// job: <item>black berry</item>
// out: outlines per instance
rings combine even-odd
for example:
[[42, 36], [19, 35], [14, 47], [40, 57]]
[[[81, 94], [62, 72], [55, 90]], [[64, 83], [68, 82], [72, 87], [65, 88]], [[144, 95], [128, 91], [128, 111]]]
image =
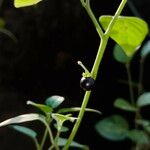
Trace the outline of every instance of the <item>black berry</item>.
[[82, 77], [80, 81], [80, 86], [83, 90], [87, 91], [91, 91], [94, 85], [94, 81], [95, 82], [93, 78], [91, 77]]

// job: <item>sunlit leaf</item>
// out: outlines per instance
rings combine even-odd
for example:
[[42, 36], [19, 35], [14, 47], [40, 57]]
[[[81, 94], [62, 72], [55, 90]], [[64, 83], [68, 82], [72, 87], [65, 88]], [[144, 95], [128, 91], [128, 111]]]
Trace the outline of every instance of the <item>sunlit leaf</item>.
[[14, 0], [14, 6], [17, 8], [29, 6], [34, 5], [40, 2], [41, 1], [43, 0]]
[[45, 114], [50, 113], [52, 112], [52, 108], [46, 105], [36, 103], [31, 101], [27, 101], [27, 104], [30, 105], [31, 105], [39, 109], [45, 113]]
[[95, 125], [97, 126], [95, 126], [98, 133], [105, 138], [107, 138], [107, 139], [115, 141], [120, 140], [124, 140], [126, 137], [126, 133], [128, 130], [129, 129], [127, 121], [121, 116], [117, 115], [112, 115], [114, 116], [111, 116], [100, 121]]
[[17, 125], [11, 125], [11, 127], [17, 131], [22, 133], [34, 139], [35, 137], [36, 139], [37, 133], [35, 131], [29, 128], [23, 126]]
[[127, 101], [121, 98], [119, 98], [115, 100], [114, 105], [116, 107], [123, 110], [136, 112], [137, 110], [138, 109]]
[[149, 142], [149, 138], [147, 134], [143, 131], [141, 130], [137, 130], [136, 129], [128, 131], [127, 136], [128, 138], [136, 143], [141, 144], [148, 144]]
[[[63, 108], [59, 109], [58, 113], [62, 113], [75, 112], [79, 112], [81, 109], [81, 107], [71, 107], [69, 108]], [[100, 114], [102, 113], [98, 110], [93, 109], [89, 108], [86, 108], [85, 111], [92, 112]]]
[[[80, 148], [84, 150], [89, 150], [88, 146], [86, 145], [79, 144], [78, 142], [72, 141], [70, 145], [71, 147]], [[60, 138], [62, 137], [58, 138], [58, 143], [57, 141], [58, 146], [64, 146], [66, 144], [67, 140], [66, 138]]]
[[54, 96], [52, 96], [46, 99], [45, 103], [46, 105], [51, 107], [54, 108], [58, 107], [64, 100], [64, 97], [56, 95]]
[[145, 106], [150, 105], [150, 92], [147, 92], [145, 93], [140, 96], [139, 97], [137, 101], [137, 105], [140, 107], [141, 107]]
[[25, 114], [14, 117], [6, 120], [0, 123], [0, 127], [9, 125], [14, 124], [26, 122], [37, 120], [39, 120], [43, 122], [43, 120], [46, 118], [42, 115], [40, 115], [35, 113], [31, 113], [29, 114]]
[[[135, 17], [130, 17], [120, 16], [117, 20], [113, 27], [112, 31], [110, 32], [110, 36], [116, 43], [120, 45], [127, 55], [128, 56], [132, 56], [136, 51], [136, 50], [141, 44], [148, 33], [148, 27], [147, 23], [143, 20], [139, 18]], [[101, 24], [104, 29], [105, 30], [106, 30], [109, 24], [113, 17], [114, 16], [101, 16], [99, 20]]]
[[128, 63], [131, 59], [132, 57], [127, 56], [123, 49], [117, 44], [116, 44], [113, 50], [113, 55], [116, 60], [117, 61], [121, 63]]
[[68, 120], [72, 122], [73, 122], [78, 118], [72, 117], [71, 118], [71, 114], [64, 115], [56, 113], [52, 113], [52, 118], [56, 120], [58, 132], [59, 130], [60, 132], [64, 122]]

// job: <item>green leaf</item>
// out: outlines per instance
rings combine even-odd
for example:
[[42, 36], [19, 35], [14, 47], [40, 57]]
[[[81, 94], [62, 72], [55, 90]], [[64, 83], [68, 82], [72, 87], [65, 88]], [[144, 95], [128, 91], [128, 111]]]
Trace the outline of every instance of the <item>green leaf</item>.
[[144, 127], [149, 126], [150, 125], [150, 121], [141, 119], [137, 119], [136, 122], [138, 124], [143, 126]]
[[147, 120], [140, 119], [136, 120], [136, 123], [139, 125], [143, 126], [144, 129], [148, 132], [150, 132], [150, 121], [148, 120]]
[[129, 139], [138, 144], [148, 144], [149, 142], [149, 138], [147, 134], [143, 131], [141, 130], [137, 130], [136, 129], [128, 131], [127, 136]]
[[[62, 126], [60, 130], [60, 132], [65, 132], [69, 131], [69, 128], [68, 127]], [[54, 126], [58, 131], [58, 127], [57, 124], [54, 124]]]
[[52, 96], [46, 99], [45, 103], [46, 105], [51, 107], [54, 108], [58, 107], [64, 100], [64, 97], [56, 95], [54, 96]]
[[31, 101], [27, 101], [27, 104], [30, 105], [31, 105], [39, 109], [45, 113], [46, 114], [51, 113], [52, 112], [52, 108], [46, 105], [35, 103]]
[[128, 130], [129, 129], [127, 121], [121, 116], [117, 115], [113, 115], [98, 122], [95, 127], [98, 133], [105, 138], [106, 138], [113, 141], [124, 140], [126, 137], [126, 133]]
[[121, 63], [125, 63], [123, 64], [129, 63], [132, 57], [127, 56], [123, 49], [117, 44], [114, 46], [113, 53], [113, 55], [116, 60], [117, 61]]
[[[117, 20], [113, 27], [112, 31], [110, 32], [110, 36], [116, 43], [120, 45], [125, 52], [127, 56], [131, 56], [135, 53], [137, 48], [140, 46], [143, 41], [145, 37], [148, 33], [148, 27], [147, 23], [143, 20], [139, 18], [135, 17], [130, 17], [120, 16]], [[99, 19], [100, 23], [104, 29], [106, 31], [109, 24], [112, 19], [113, 16], [101, 16]]]
[[[79, 142], [72, 141], [70, 145], [72, 147], [80, 148], [84, 150], [89, 150], [88, 146], [77, 143]], [[59, 145], [57, 146], [64, 146], [66, 143], [68, 139], [59, 137], [58, 140], [57, 144]]]
[[14, 0], [14, 6], [17, 8], [29, 6], [34, 5], [40, 2], [41, 1], [43, 0]]
[[145, 106], [150, 105], [150, 92], [146, 92], [140, 96], [139, 97], [137, 101], [137, 106], [141, 107]]
[[78, 118], [72, 117], [71, 118], [71, 114], [64, 115], [56, 113], [52, 113], [52, 118], [56, 120], [58, 132], [59, 130], [60, 132], [64, 122], [68, 120], [72, 122], [73, 122]]
[[143, 57], [147, 56], [150, 52], [150, 40], [148, 40], [143, 46], [141, 50], [141, 56]]
[[17, 125], [11, 125], [11, 127], [17, 131], [22, 133], [34, 139], [36, 138], [37, 134], [35, 131], [29, 128], [23, 126]]
[[[63, 108], [58, 110], [58, 113], [62, 113], [75, 112], [79, 112], [81, 109], [81, 107], [72, 107], [70, 108]], [[85, 111], [99, 113], [97, 114], [101, 114], [102, 113], [98, 110], [93, 109], [89, 108], [86, 108]]]
[[114, 105], [116, 107], [123, 110], [135, 112], [137, 111], [137, 108], [131, 104], [127, 101], [121, 98], [119, 98], [115, 100]]
[[45, 117], [42, 115], [40, 115], [35, 113], [31, 113], [29, 114], [25, 114], [14, 117], [6, 120], [0, 123], [0, 127], [9, 125], [14, 124], [27, 122], [32, 121], [39, 120], [43, 122], [44, 122]]

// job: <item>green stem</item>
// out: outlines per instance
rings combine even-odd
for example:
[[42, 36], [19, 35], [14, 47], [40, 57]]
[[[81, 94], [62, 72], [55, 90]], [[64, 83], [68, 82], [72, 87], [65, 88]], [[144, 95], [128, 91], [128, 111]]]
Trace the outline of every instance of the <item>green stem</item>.
[[48, 132], [47, 127], [44, 132], [43, 139], [42, 137], [41, 145], [40, 146], [42, 150], [44, 145], [44, 144], [46, 140]]
[[102, 38], [104, 34], [99, 24], [92, 11], [90, 5], [90, 1], [88, 0], [81, 0], [82, 6], [86, 9], [87, 13], [92, 21], [100, 37], [101, 38]]
[[50, 140], [52, 144], [53, 147], [57, 150], [59, 150], [59, 148], [55, 142], [54, 139], [53, 135], [48, 123], [47, 122], [43, 122], [45, 125], [49, 134]]
[[55, 143], [58, 143], [58, 139], [60, 136], [61, 132], [59, 131], [58, 130], [55, 138]]
[[135, 105], [134, 96], [134, 94], [132, 84], [132, 79], [130, 69], [130, 64], [128, 63], [127, 62], [126, 67], [128, 79], [129, 88], [130, 98], [132, 104]]
[[33, 139], [37, 150], [42, 150], [36, 138]]
[[122, 1], [119, 6], [116, 12], [109, 25], [105, 33], [107, 35], [109, 35], [115, 23], [122, 11], [125, 6], [125, 5], [127, 2], [127, 0], [122, 0]]
[[[105, 35], [104, 35], [102, 30], [95, 17], [90, 7], [90, 5], [89, 0], [81, 0], [81, 2], [83, 6], [86, 10], [88, 14], [93, 22], [99, 35], [101, 39], [101, 40], [97, 55], [92, 69], [91, 74], [94, 79], [96, 79], [99, 67], [100, 64], [106, 47], [108, 41], [109, 35], [110, 32], [117, 19], [124, 7], [127, 0], [122, 0], [122, 1], [115, 15], [110, 23], [106, 32]], [[77, 132], [83, 117], [85, 112], [86, 107], [88, 103], [91, 93], [91, 91], [86, 91], [81, 107], [81, 109], [79, 113], [78, 118], [76, 122], [68, 139], [65, 145], [62, 150], [68, 150], [69, 147]]]
[[68, 150], [69, 147], [73, 139], [74, 138], [79, 127], [84, 114], [85, 110], [86, 107], [91, 93], [90, 91], [87, 91], [85, 94], [81, 108], [81, 111], [79, 113], [78, 118], [75, 124], [69, 137], [66, 144], [62, 150]]

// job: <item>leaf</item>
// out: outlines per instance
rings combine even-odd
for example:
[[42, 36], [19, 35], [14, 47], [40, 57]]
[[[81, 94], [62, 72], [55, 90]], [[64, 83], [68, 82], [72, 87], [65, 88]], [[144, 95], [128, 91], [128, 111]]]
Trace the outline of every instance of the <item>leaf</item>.
[[141, 50], [141, 55], [142, 57], [146, 57], [150, 52], [150, 40], [148, 40], [143, 46]]
[[56, 95], [54, 96], [52, 96], [46, 99], [45, 103], [46, 105], [51, 107], [54, 108], [58, 107], [64, 100], [64, 97]]
[[[68, 127], [62, 126], [60, 130], [60, 132], [65, 132], [69, 131], [69, 128]], [[58, 131], [58, 127], [57, 124], [54, 124], [54, 126]]]
[[105, 138], [113, 141], [124, 140], [126, 137], [126, 133], [128, 130], [129, 129], [127, 121], [121, 116], [117, 115], [113, 115], [98, 122], [95, 127], [98, 133]]
[[150, 121], [148, 120], [147, 120], [140, 119], [136, 120], [136, 123], [139, 125], [143, 126], [144, 129], [148, 132], [150, 132]]
[[117, 61], [121, 63], [125, 63], [123, 64], [129, 63], [132, 57], [127, 56], [123, 49], [117, 44], [114, 46], [113, 53], [113, 55], [116, 61]]
[[[148, 33], [148, 27], [147, 23], [143, 20], [139, 18], [135, 17], [131, 17], [120, 16], [117, 20], [113, 27], [111, 33], [110, 31], [110, 36], [116, 43], [120, 45], [125, 52], [127, 56], [131, 57], [136, 51], [136, 50], [141, 44]], [[101, 16], [99, 19], [100, 23], [104, 29], [106, 31], [109, 24], [112, 19], [113, 16]]]
[[149, 142], [149, 138], [147, 134], [143, 131], [141, 130], [137, 130], [136, 129], [128, 131], [127, 136], [129, 139], [136, 143], [141, 144], [148, 144]]
[[31, 101], [27, 101], [27, 104], [30, 105], [31, 105], [39, 109], [45, 113], [45, 114], [50, 113], [52, 112], [52, 108], [48, 106], [41, 104], [35, 103]]
[[150, 121], [141, 119], [137, 119], [136, 122], [138, 124], [143, 126], [144, 127], [149, 126], [150, 125]]
[[[72, 141], [70, 145], [72, 147], [80, 148], [84, 150], [89, 150], [88, 146], [77, 143], [79, 142]], [[58, 139], [58, 143], [57, 141], [58, 146], [64, 146], [66, 144], [67, 140], [68, 139], [59, 137]]]
[[123, 110], [135, 112], [137, 111], [137, 108], [131, 104], [127, 101], [121, 98], [119, 98], [115, 100], [114, 105], [116, 107]]
[[141, 107], [145, 106], [150, 105], [150, 92], [146, 92], [140, 96], [139, 97], [137, 101], [137, 106]]
[[25, 114], [14, 117], [6, 120], [0, 123], [0, 127], [9, 125], [19, 123], [27, 122], [32, 121], [39, 120], [43, 122], [44, 122], [45, 117], [42, 115], [40, 115], [35, 113], [31, 113], [29, 114]]
[[[62, 113], [75, 112], [79, 112], [81, 109], [81, 107], [72, 107], [70, 108], [63, 108], [58, 110], [58, 113]], [[97, 114], [101, 114], [102, 113], [98, 110], [93, 109], [89, 108], [86, 108], [85, 111], [99, 113]]]
[[29, 128], [23, 126], [17, 125], [11, 125], [11, 127], [17, 131], [18, 131], [34, 139], [36, 138], [37, 134], [35, 131]]
[[78, 118], [72, 117], [71, 118], [71, 114], [64, 115], [56, 113], [52, 113], [52, 118], [56, 120], [58, 132], [59, 130], [60, 132], [64, 122], [68, 120], [72, 122], [73, 122]]
[[43, 0], [14, 0], [14, 6], [17, 8], [29, 6], [34, 5], [40, 2], [41, 1]]

